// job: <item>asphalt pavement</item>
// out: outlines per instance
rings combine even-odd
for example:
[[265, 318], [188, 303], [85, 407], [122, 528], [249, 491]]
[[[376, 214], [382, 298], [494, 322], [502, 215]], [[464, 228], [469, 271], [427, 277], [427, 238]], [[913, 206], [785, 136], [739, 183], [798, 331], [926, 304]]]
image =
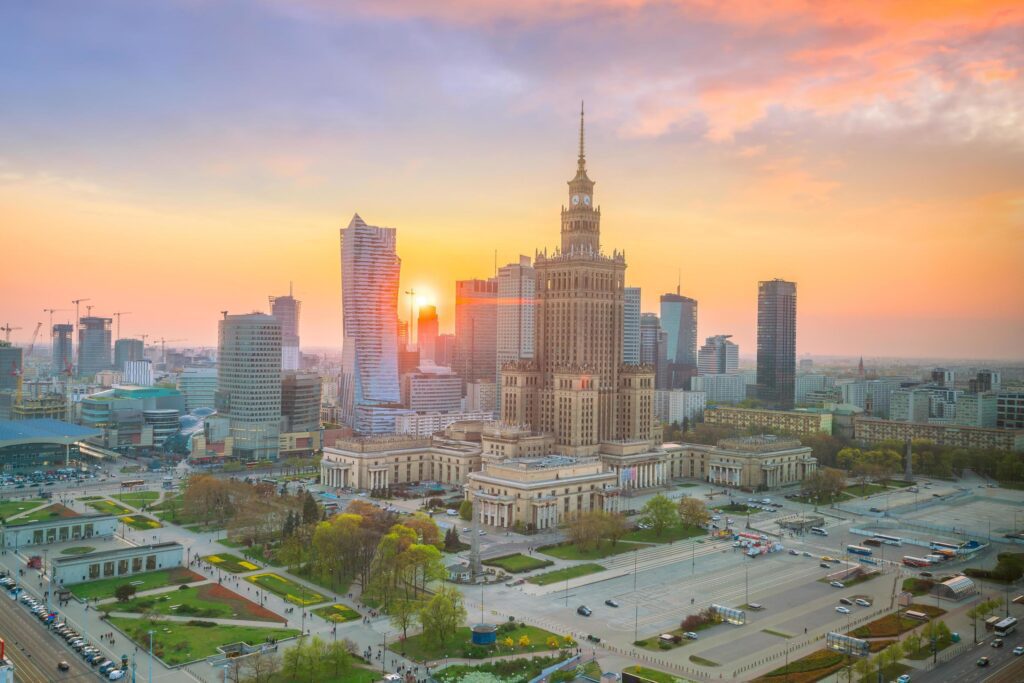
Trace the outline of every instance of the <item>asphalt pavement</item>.
[[[0, 591], [0, 636], [5, 640], [5, 654], [15, 665], [15, 680], [19, 683], [61, 683], [68, 681], [99, 680], [98, 675], [84, 663], [80, 655], [53, 634], [18, 601], [10, 599], [5, 591]], [[63, 673], [56, 668], [60, 661], [67, 661], [70, 667], [69, 671]]]

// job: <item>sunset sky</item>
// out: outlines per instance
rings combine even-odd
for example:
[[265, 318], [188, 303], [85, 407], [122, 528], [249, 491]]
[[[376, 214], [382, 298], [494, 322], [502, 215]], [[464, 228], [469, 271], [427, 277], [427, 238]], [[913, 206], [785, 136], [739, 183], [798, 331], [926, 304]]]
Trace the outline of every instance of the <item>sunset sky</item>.
[[500, 265], [558, 243], [559, 215], [575, 165], [579, 103], [586, 100], [588, 168], [602, 212], [603, 247], [626, 251], [628, 284], [643, 287], [643, 310], [657, 310], [658, 295], [676, 288], [700, 301], [699, 336], [733, 333], [745, 356], [754, 352], [757, 281], [779, 277], [798, 282], [798, 353], [1021, 359], [1024, 348], [1024, 7], [1021, 1], [860, 3], [817, 1], [469, 0], [91, 0], [87, 2], [9, 0], [0, 4], [0, 322], [22, 327], [11, 340], [24, 343], [47, 307], [70, 309], [72, 298], [90, 297], [94, 315], [125, 311], [122, 334], [185, 339], [184, 345], [214, 344], [219, 311], [267, 310], [267, 295], [287, 293], [290, 280], [303, 304], [303, 346], [341, 347], [339, 231], [357, 211], [368, 223], [397, 227], [403, 282], [437, 300], [443, 332], [454, 325], [454, 280], [493, 275], [495, 249]]

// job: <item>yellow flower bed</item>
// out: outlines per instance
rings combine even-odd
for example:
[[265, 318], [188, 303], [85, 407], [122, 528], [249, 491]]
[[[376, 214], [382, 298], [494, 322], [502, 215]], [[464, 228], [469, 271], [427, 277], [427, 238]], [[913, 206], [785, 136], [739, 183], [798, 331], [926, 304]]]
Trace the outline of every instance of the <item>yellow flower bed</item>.
[[122, 517], [122, 521], [126, 523], [130, 524], [134, 522], [134, 518], [130, 516], [124, 516], [126, 517]]
[[258, 569], [258, 566], [246, 561], [241, 561], [238, 565], [248, 570], [253, 570]]
[[204, 558], [208, 561], [214, 563], [218, 563], [223, 562], [222, 558], [216, 555], [211, 555]]

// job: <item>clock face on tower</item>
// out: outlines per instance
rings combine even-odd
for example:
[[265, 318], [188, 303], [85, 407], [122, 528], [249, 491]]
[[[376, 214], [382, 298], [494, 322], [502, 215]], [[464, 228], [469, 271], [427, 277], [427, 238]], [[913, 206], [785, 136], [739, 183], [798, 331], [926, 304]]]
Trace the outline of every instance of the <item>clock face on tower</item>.
[[573, 195], [571, 200], [573, 205], [575, 206], [579, 204], [580, 200], [580, 199], [579, 195]]
[[590, 205], [590, 198], [588, 195], [584, 195], [583, 198], [583, 203], [588, 206]]

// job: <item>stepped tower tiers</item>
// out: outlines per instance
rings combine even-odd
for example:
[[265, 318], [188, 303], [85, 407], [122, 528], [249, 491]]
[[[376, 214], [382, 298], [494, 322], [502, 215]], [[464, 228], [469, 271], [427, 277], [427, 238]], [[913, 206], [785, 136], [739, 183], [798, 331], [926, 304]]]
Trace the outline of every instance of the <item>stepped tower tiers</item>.
[[569, 205], [561, 209], [561, 249], [536, 253], [535, 359], [506, 364], [502, 370], [502, 420], [512, 424], [529, 424], [537, 431], [555, 436], [555, 449], [563, 455], [594, 455], [600, 451], [600, 442], [654, 440], [655, 433], [653, 408], [654, 370], [645, 366], [630, 366], [627, 379], [622, 361], [622, 333], [624, 322], [626, 260], [623, 252], [602, 253], [600, 242], [600, 209], [594, 205], [594, 183], [587, 174], [584, 144], [584, 121], [581, 107], [578, 163], [575, 176], [569, 182]]

